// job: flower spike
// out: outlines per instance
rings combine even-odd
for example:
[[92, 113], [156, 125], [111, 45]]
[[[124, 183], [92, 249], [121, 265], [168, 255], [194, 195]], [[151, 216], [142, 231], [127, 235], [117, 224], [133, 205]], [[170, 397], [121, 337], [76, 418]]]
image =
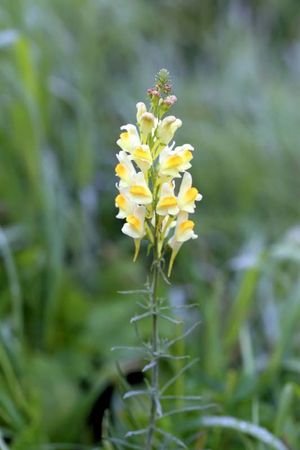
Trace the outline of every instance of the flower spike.
[[119, 211], [117, 215], [118, 219], [126, 219], [121, 231], [133, 239], [135, 248], [134, 261], [136, 260], [140, 251], [142, 240], [148, 240], [148, 249], [152, 250], [157, 258], [163, 258], [168, 246], [172, 249], [169, 263], [168, 276], [170, 276], [175, 259], [183, 243], [191, 239], [197, 239], [194, 229], [195, 224], [188, 216], [195, 212], [196, 202], [201, 200], [202, 196], [192, 182], [192, 176], [188, 171], [191, 167], [194, 148], [189, 144], [185, 144], [175, 147], [173, 140], [175, 133], [182, 125], [182, 121], [173, 115], [164, 116], [176, 102], [177, 98], [172, 92], [172, 87], [167, 69], [162, 69], [156, 77], [155, 85], [147, 91], [151, 103], [148, 108], [144, 102], [138, 102], [136, 115], [137, 125], [128, 124], [121, 127], [121, 134], [116, 144], [122, 149], [117, 155], [118, 161], [115, 171], [119, 181], [117, 185], [119, 192], [115, 199], [115, 204]]

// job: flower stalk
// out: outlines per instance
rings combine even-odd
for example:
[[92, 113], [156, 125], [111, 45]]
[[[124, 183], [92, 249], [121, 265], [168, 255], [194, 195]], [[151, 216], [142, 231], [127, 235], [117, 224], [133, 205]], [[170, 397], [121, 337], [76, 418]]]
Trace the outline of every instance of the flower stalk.
[[159, 359], [157, 354], [158, 352], [159, 335], [158, 332], [158, 321], [157, 298], [158, 285], [159, 277], [159, 268], [160, 260], [154, 260], [152, 270], [152, 282], [151, 284], [150, 307], [152, 311], [152, 326], [151, 351], [154, 363], [152, 370], [151, 389], [151, 402], [149, 418], [149, 423], [147, 436], [146, 441], [146, 450], [152, 450], [152, 445], [153, 437], [157, 412], [157, 401], [156, 397], [159, 389], [158, 383], [159, 375]]

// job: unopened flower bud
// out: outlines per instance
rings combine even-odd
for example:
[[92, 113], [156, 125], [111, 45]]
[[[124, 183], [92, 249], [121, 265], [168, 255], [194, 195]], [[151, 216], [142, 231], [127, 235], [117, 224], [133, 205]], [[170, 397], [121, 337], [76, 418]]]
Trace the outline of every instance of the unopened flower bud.
[[137, 110], [136, 119], [137, 117], [137, 122], [140, 123], [141, 118], [143, 114], [147, 111], [146, 105], [142, 102], [138, 102], [136, 105]]
[[168, 106], [169, 107], [173, 106], [176, 102], [177, 101], [177, 97], [175, 95], [171, 95], [167, 97], [164, 100], [164, 104]]
[[155, 117], [152, 113], [148, 112], [146, 112], [142, 114], [140, 121], [140, 129], [142, 133], [142, 134], [146, 135], [150, 133], [154, 127], [155, 125]]
[[160, 97], [160, 93], [157, 89], [153, 88], [149, 88], [147, 91], [147, 92], [151, 99], [153, 97], [158, 97], [158, 98]]
[[160, 140], [162, 143], [167, 145], [172, 139], [177, 129], [181, 127], [182, 125], [182, 121], [174, 116], [166, 116], [162, 121], [159, 126], [157, 131], [157, 135]]
[[163, 89], [165, 93], [170, 93], [172, 91], [172, 87], [171, 84], [167, 83], [165, 85], [164, 83]]

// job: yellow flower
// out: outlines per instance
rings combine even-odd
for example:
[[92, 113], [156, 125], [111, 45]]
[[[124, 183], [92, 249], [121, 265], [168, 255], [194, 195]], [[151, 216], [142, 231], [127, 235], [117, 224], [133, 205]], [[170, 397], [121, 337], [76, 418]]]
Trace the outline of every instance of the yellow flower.
[[202, 198], [202, 196], [195, 187], [192, 187], [192, 177], [189, 172], [185, 172], [182, 179], [180, 188], [178, 196], [178, 206], [181, 211], [185, 211], [189, 213], [194, 213], [195, 209], [195, 201], [200, 201]]
[[194, 149], [190, 144], [185, 144], [179, 147], [176, 147], [174, 151], [179, 153], [178, 154], [182, 157], [184, 163], [183, 166], [182, 170], [188, 170], [191, 166], [190, 162], [193, 158], [193, 154], [191, 153], [195, 150]]
[[160, 154], [159, 159], [159, 176], [177, 177], [181, 177], [179, 173], [188, 170], [191, 166], [190, 162], [193, 157], [192, 153], [193, 147], [187, 144], [183, 145], [184, 146], [177, 147], [173, 150], [168, 146], [164, 148]]
[[169, 246], [172, 248], [172, 252], [169, 264], [168, 272], [168, 276], [170, 276], [175, 258], [180, 248], [183, 243], [190, 239], [196, 239], [198, 236], [193, 232], [194, 226], [194, 222], [188, 219], [188, 213], [184, 212], [180, 212], [178, 216], [174, 234], [168, 242]]
[[142, 239], [146, 233], [144, 225], [146, 210], [147, 209], [143, 206], [135, 206], [135, 207], [132, 213], [126, 217], [126, 223], [123, 225], [122, 230], [123, 233], [135, 239]]
[[182, 121], [174, 116], [166, 116], [159, 124], [157, 130], [157, 136], [158, 138], [161, 142], [162, 143], [166, 145], [172, 140], [176, 130], [182, 126]]
[[142, 144], [141, 143], [139, 135], [137, 129], [134, 125], [130, 124], [121, 127], [121, 130], [126, 130], [121, 132], [120, 137], [117, 141], [117, 145], [123, 150], [130, 153], [138, 146]]
[[115, 169], [116, 174], [120, 179], [120, 187], [122, 187], [129, 186], [131, 181], [133, 177], [136, 173], [135, 169], [128, 155], [125, 151], [120, 151], [117, 155], [119, 162], [116, 166]]
[[143, 172], [147, 171], [152, 164], [152, 157], [149, 146], [147, 145], [141, 145], [137, 147], [136, 147], [132, 154], [133, 159], [138, 166]]
[[193, 230], [195, 225], [193, 221], [189, 220], [188, 219], [188, 213], [184, 212], [180, 212], [178, 216], [175, 231], [173, 236], [169, 241], [168, 243], [170, 247], [174, 249], [177, 246], [190, 239], [195, 239], [198, 237], [194, 232]]
[[131, 201], [137, 204], [144, 205], [152, 203], [152, 194], [146, 182], [143, 172], [137, 172], [132, 178], [130, 182], [130, 186], [124, 188], [124, 192], [128, 197]]
[[161, 190], [160, 196], [156, 209], [157, 214], [160, 215], [164, 216], [169, 215], [175, 215], [179, 212], [178, 203], [176, 198], [174, 194], [174, 186], [172, 183], [168, 182], [163, 184]]
[[115, 206], [120, 209], [116, 217], [120, 219], [123, 219], [132, 214], [135, 205], [131, 202], [130, 201], [124, 194], [121, 193], [116, 196], [115, 201]]
[[127, 235], [134, 239], [135, 251], [133, 260], [135, 261], [139, 253], [140, 246], [141, 240], [146, 234], [145, 223], [146, 208], [144, 206], [140, 206], [136, 205], [132, 213], [126, 217], [126, 222], [122, 228], [122, 232]]

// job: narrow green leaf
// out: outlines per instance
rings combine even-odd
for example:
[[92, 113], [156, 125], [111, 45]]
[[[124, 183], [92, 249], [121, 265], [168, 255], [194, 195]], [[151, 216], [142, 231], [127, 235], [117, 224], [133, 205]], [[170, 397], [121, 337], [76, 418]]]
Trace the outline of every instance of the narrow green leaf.
[[278, 436], [283, 435], [286, 422], [289, 418], [291, 414], [292, 405], [294, 394], [294, 389], [292, 383], [287, 383], [283, 388], [280, 396], [279, 403], [275, 420], [274, 433]]
[[205, 427], [231, 429], [246, 434], [255, 438], [274, 449], [275, 450], [288, 450], [288, 448], [278, 439], [272, 434], [264, 428], [260, 426], [241, 420], [237, 419], [233, 417], [225, 416], [204, 416], [199, 420], [199, 424]]
[[258, 278], [260, 272], [257, 267], [252, 267], [246, 271], [244, 275], [239, 289], [231, 310], [229, 313], [227, 324], [227, 330], [225, 336], [225, 345], [227, 349], [234, 345], [238, 338], [239, 332], [248, 316], [251, 306], [252, 306], [253, 298]]

